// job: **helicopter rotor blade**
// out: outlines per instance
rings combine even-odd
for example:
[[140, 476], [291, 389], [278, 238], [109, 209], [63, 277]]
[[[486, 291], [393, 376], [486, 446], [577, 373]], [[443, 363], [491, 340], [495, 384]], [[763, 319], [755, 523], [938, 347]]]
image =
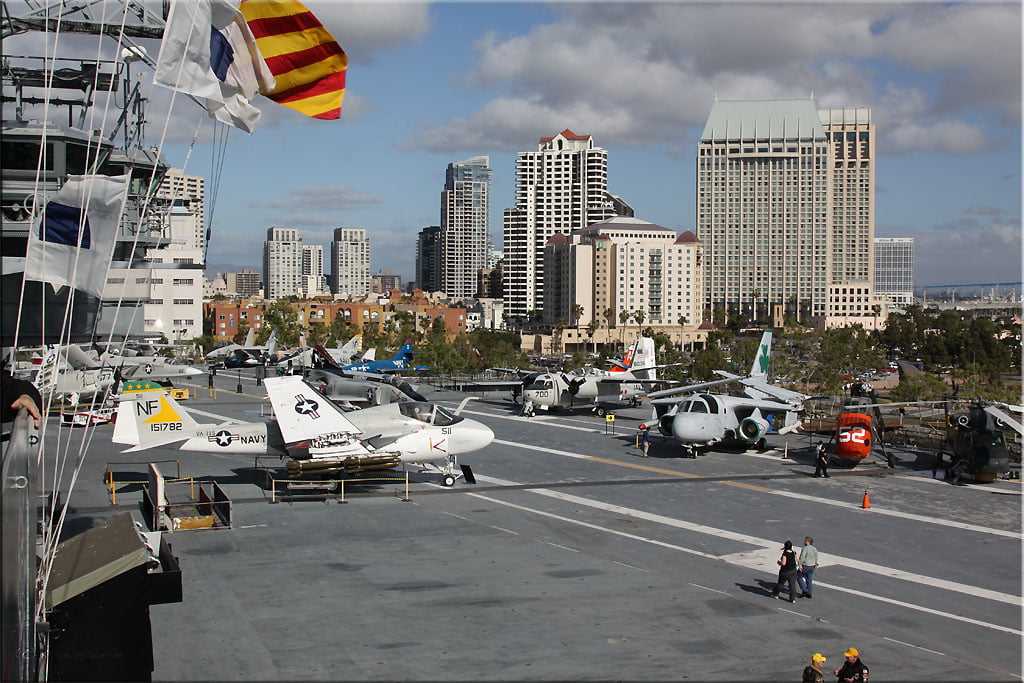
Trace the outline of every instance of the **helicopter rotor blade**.
[[1012, 428], [1020, 434], [1024, 435], [1024, 426], [1019, 422], [1000, 409], [994, 406], [988, 406], [983, 409], [997, 419], [1000, 420]]

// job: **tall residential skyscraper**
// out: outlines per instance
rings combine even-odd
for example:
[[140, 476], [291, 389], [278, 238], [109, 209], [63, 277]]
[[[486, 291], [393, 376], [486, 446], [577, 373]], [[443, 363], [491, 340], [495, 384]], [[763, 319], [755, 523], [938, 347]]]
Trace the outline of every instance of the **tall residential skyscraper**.
[[167, 236], [183, 249], [194, 249], [205, 253], [206, 240], [204, 199], [205, 191], [205, 181], [203, 177], [184, 174], [181, 169], [169, 169], [161, 182], [157, 195], [161, 199], [171, 200], [171, 207], [167, 217], [168, 225]]
[[301, 288], [306, 296], [310, 296], [328, 291], [327, 282], [324, 272], [324, 251], [322, 245], [302, 245]]
[[868, 109], [817, 110], [812, 100], [718, 101], [713, 106], [699, 144], [697, 183], [697, 233], [705, 249], [705, 303], [710, 309], [749, 313], [756, 319], [778, 304], [790, 315], [808, 314], [822, 316], [828, 314], [829, 285], [856, 285], [870, 292], [874, 215], [874, 132]]
[[567, 129], [554, 136], [540, 139], [537, 152], [520, 152], [517, 157], [515, 179], [516, 207], [504, 210], [504, 252], [503, 297], [506, 316], [513, 320], [524, 321], [530, 311], [542, 312], [544, 307], [544, 273], [543, 252], [548, 239], [556, 233], [567, 234], [571, 231], [615, 216], [614, 202], [607, 189], [607, 151], [595, 146], [591, 135], [577, 135]]
[[875, 263], [875, 292], [884, 295], [891, 303], [903, 306], [913, 304], [914, 278], [914, 238], [874, 238]]
[[268, 229], [264, 247], [263, 270], [265, 298], [269, 300], [296, 295], [301, 286], [302, 264], [302, 241], [296, 228], [273, 227]]
[[489, 191], [492, 173], [487, 156], [480, 156], [462, 161], [450, 163], [447, 167], [445, 185], [441, 195], [441, 289], [451, 297], [461, 298], [475, 295], [477, 288], [477, 272], [487, 266], [489, 239]]
[[441, 274], [440, 270], [441, 258], [440, 226], [428, 226], [419, 232], [417, 236], [415, 274], [414, 279], [416, 287], [426, 292], [432, 292], [441, 290]]
[[354, 296], [363, 296], [369, 292], [370, 270], [370, 247], [365, 228], [336, 228], [334, 232], [334, 238], [331, 244], [331, 289], [336, 294], [346, 294]]

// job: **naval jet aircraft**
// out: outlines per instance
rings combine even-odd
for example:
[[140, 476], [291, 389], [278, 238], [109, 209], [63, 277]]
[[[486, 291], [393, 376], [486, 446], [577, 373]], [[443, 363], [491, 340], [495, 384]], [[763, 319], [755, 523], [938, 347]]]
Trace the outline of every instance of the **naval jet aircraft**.
[[[800, 428], [799, 414], [807, 395], [767, 383], [772, 331], [767, 329], [763, 335], [750, 373], [744, 377], [723, 371], [715, 371], [725, 379], [649, 393], [648, 397], [651, 401], [653, 412], [650, 426], [657, 426], [662, 434], [676, 439], [681, 445], [684, 457], [696, 457], [700, 449], [722, 443], [746, 446], [754, 445], [763, 450], [766, 446], [765, 434], [774, 428], [782, 435]], [[703, 389], [734, 382], [745, 385], [742, 395], [706, 393]]]
[[140, 380], [150, 380], [162, 382], [202, 374], [201, 370], [185, 365], [168, 364], [162, 357], [135, 357], [111, 360], [102, 363], [93, 358], [76, 344], [49, 347], [44, 356], [39, 360], [38, 367], [32, 380], [44, 398], [48, 396], [74, 404], [114, 390], [121, 379]]
[[629, 401], [634, 404], [654, 385], [668, 383], [668, 380], [658, 380], [656, 374], [657, 368], [666, 367], [656, 365], [654, 340], [649, 337], [640, 337], [630, 363], [626, 368], [617, 367], [610, 370], [603, 370], [591, 367], [579, 368], [568, 373], [544, 373], [536, 375], [524, 389], [524, 415], [532, 415], [536, 407], [546, 411], [555, 408], [572, 409], [579, 406], [590, 406], [597, 415], [606, 415], [606, 403]]
[[[351, 410], [407, 400], [426, 401], [413, 385], [396, 374], [383, 374], [342, 369], [326, 349], [319, 345], [311, 349], [311, 367], [304, 371], [304, 380], [345, 410]], [[375, 349], [370, 349], [367, 354], [371, 354]]]
[[272, 330], [271, 334], [266, 343], [262, 345], [254, 344], [254, 331], [250, 329], [244, 345], [233, 344], [217, 348], [208, 353], [206, 357], [207, 361], [222, 362], [226, 368], [235, 369], [241, 369], [263, 365], [273, 356], [277, 347], [277, 329]]
[[[332, 475], [342, 471], [350, 475], [391, 468], [406, 462], [440, 470], [444, 486], [452, 486], [460, 475], [475, 483], [470, 467], [464, 465], [457, 474], [457, 455], [482, 449], [492, 442], [495, 434], [484, 424], [459, 415], [468, 398], [454, 412], [428, 401], [404, 401], [345, 413], [296, 375], [264, 379], [264, 385], [273, 403], [277, 422], [235, 422], [201, 411], [186, 409], [167, 394], [141, 394], [120, 402], [112, 442], [131, 446], [125, 452], [180, 443], [179, 450], [222, 453], [267, 454], [293, 458], [285, 464], [290, 475]], [[216, 418], [218, 422], [197, 422], [195, 414]]]

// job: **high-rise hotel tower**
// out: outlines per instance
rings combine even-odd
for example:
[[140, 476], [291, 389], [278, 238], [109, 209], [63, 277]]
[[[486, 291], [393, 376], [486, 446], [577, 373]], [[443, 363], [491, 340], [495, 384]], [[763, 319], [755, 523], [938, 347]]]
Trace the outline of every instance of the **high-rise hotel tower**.
[[531, 311], [542, 312], [544, 305], [544, 247], [550, 237], [557, 233], [567, 234], [574, 229], [582, 228], [616, 215], [613, 202], [607, 190], [607, 151], [596, 146], [590, 135], [577, 135], [567, 129], [554, 136], [540, 139], [537, 152], [520, 152], [517, 157], [515, 179], [515, 207], [504, 210], [504, 255], [503, 294], [505, 313], [510, 320], [524, 321]]
[[715, 101], [699, 143], [697, 166], [697, 234], [703, 246], [705, 259], [705, 305], [711, 310], [751, 314], [756, 319], [778, 306], [791, 315], [829, 316], [830, 293], [846, 295], [845, 285], [858, 285], [857, 291], [870, 291], [873, 280], [874, 194], [874, 131], [868, 108], [820, 110], [809, 100]]
[[458, 298], [475, 296], [477, 289], [477, 273], [487, 266], [489, 246], [489, 191], [492, 173], [487, 156], [479, 156], [463, 161], [450, 163], [447, 168], [445, 185], [442, 192], [440, 245], [441, 249], [441, 289], [450, 297]]
[[370, 276], [370, 247], [365, 228], [336, 228], [331, 243], [331, 288], [334, 294], [348, 294], [352, 296], [363, 296], [369, 292]]

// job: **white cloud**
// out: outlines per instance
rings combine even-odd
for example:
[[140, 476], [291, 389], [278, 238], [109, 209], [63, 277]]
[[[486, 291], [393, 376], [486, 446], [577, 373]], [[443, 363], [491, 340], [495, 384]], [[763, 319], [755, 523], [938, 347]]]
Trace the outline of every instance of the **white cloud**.
[[[998, 108], [1005, 120], [1020, 114], [1020, 64], [1004, 55], [1020, 54], [1020, 7], [1013, 5], [958, 5], [953, 8], [926, 4], [700, 3], [573, 3], [551, 6], [557, 18], [522, 35], [484, 34], [476, 44], [480, 59], [463, 79], [463, 86], [498, 90], [494, 98], [474, 111], [446, 121], [422, 121], [417, 135], [403, 144], [435, 151], [521, 149], [524, 142], [568, 128], [595, 136], [600, 144], [640, 145], [663, 141], [673, 145], [704, 123], [713, 99], [752, 99], [813, 96], [821, 107], [871, 106], [876, 121], [892, 121], [892, 147], [881, 137], [879, 153], [925, 149], [962, 156], [991, 146], [986, 129], [966, 115], [977, 103]], [[897, 97], [907, 79], [924, 84], [908, 103]], [[984, 42], [983, 58], [969, 46]], [[960, 139], [945, 139], [937, 150], [936, 139], [947, 134]]]
[[920, 233], [915, 241], [915, 262], [919, 265], [915, 277], [917, 284], [969, 284], [979, 282], [978, 278], [983, 277], [986, 282], [1018, 281], [1021, 273], [1021, 257], [1022, 249], [1021, 226], [1019, 221], [994, 220], [985, 226], [972, 218], [963, 218], [942, 225], [929, 232]]
[[323, 2], [310, 0], [303, 3], [331, 33], [349, 56], [349, 63], [365, 65], [372, 63], [376, 54], [390, 50], [404, 43], [415, 41], [424, 36], [432, 27], [429, 3], [382, 2], [353, 2], [334, 0]]
[[[347, 186], [317, 186], [291, 189], [289, 198], [261, 201], [252, 201], [248, 204], [253, 208], [291, 209], [308, 212], [313, 211], [337, 212], [360, 209], [381, 203], [382, 199], [377, 195], [363, 192]], [[312, 215], [306, 212], [306, 216]]]

